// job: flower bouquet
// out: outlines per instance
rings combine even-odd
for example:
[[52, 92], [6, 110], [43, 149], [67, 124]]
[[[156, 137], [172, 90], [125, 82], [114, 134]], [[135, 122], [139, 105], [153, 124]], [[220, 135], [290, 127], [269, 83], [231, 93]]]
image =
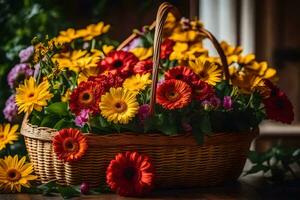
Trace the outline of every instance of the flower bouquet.
[[[167, 3], [163, 3], [159, 9], [155, 25], [138, 30], [118, 47], [105, 36], [110, 26], [101, 22], [80, 30], [69, 29], [60, 33], [58, 37], [35, 43], [32, 62], [36, 67], [35, 73], [16, 89], [16, 102], [19, 112], [25, 114], [21, 132], [25, 137], [26, 146], [36, 173], [42, 182], [56, 179], [60, 184], [73, 185], [87, 182], [92, 186], [107, 185], [113, 190], [124, 196], [139, 196], [149, 191], [154, 187], [176, 187], [209, 186], [219, 184], [236, 179], [241, 173], [251, 141], [256, 136], [258, 124], [264, 119], [272, 119], [286, 123], [291, 123], [293, 119], [293, 110], [292, 105], [284, 93], [273, 84], [276, 79], [276, 70], [267, 66], [267, 62], [257, 62], [253, 54], [243, 55], [241, 47], [233, 47], [224, 42], [220, 44], [210, 32], [204, 29], [202, 23], [197, 20], [179, 19], [175, 8]], [[202, 43], [205, 38], [211, 40], [220, 56], [211, 56]]]

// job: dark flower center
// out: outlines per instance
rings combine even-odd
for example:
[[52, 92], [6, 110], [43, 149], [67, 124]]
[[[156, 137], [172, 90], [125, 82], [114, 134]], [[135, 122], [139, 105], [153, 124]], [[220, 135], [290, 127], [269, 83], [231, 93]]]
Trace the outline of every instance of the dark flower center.
[[21, 176], [19, 172], [15, 169], [12, 169], [8, 170], [7, 174], [7, 178], [11, 181], [15, 181], [19, 180]]
[[114, 68], [119, 68], [123, 66], [123, 62], [120, 60], [116, 60], [113, 64]]
[[34, 93], [31, 93], [27, 96], [30, 98], [32, 98], [34, 95]]
[[127, 108], [127, 104], [125, 102], [119, 101], [121, 102], [116, 102], [114, 105], [116, 111], [120, 113], [126, 111]]
[[70, 152], [77, 151], [78, 147], [78, 143], [76, 142], [71, 138], [66, 138], [63, 145], [65, 150]]
[[179, 74], [174, 77], [178, 80], [179, 80], [183, 79], [183, 75], [181, 74]]
[[2, 133], [0, 136], [0, 140], [5, 140], [5, 137]]
[[178, 99], [179, 95], [179, 94], [174, 91], [170, 91], [167, 95], [167, 99], [170, 101], [176, 101]]
[[90, 99], [90, 94], [86, 93], [84, 93], [82, 97], [83, 100], [86, 101]]
[[129, 181], [133, 179], [135, 177], [136, 173], [136, 169], [133, 167], [127, 167], [126, 169], [125, 167], [124, 174], [125, 179], [129, 180]]
[[284, 102], [281, 100], [277, 100], [276, 102], [276, 106], [281, 109], [285, 108], [284, 107]]

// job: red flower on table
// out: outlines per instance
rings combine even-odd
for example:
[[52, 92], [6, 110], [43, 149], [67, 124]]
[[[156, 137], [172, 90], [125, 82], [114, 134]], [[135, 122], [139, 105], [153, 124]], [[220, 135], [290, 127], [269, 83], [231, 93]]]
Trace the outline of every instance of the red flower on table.
[[114, 159], [110, 162], [106, 173], [107, 183], [111, 189], [117, 193], [122, 196], [140, 196], [144, 195], [152, 190], [154, 182], [154, 169], [153, 165], [148, 156], [139, 154], [138, 152], [132, 152], [126, 151], [128, 152], [117, 154]]
[[99, 103], [101, 95], [104, 93], [104, 87], [100, 84], [96, 83], [98, 82], [86, 81], [88, 82], [81, 82], [77, 88], [72, 92], [70, 96], [70, 100], [69, 104], [71, 112], [72, 112], [77, 115], [81, 112], [81, 110], [87, 109], [91, 111], [91, 113], [95, 115], [95, 114], [99, 113]]
[[294, 119], [293, 105], [292, 104], [284, 92], [282, 91], [270, 81], [266, 79], [267, 80], [264, 80], [265, 85], [271, 89], [270, 95], [267, 99], [263, 99], [263, 103], [264, 103], [267, 116], [270, 119], [284, 123], [286, 123], [290, 124]]
[[124, 78], [128, 77], [129, 76], [132, 74], [134, 65], [138, 62], [138, 59], [133, 53], [119, 50], [121, 51], [113, 51], [109, 53], [108, 54], [101, 62], [99, 67], [101, 68], [101, 71], [105, 71], [107, 70], [113, 74], [118, 74]]
[[53, 148], [54, 151], [60, 160], [67, 162], [77, 161], [82, 158], [82, 156], [86, 153], [88, 146], [86, 137], [78, 130], [76, 129], [68, 128], [70, 129], [63, 129], [58, 132], [54, 137], [52, 140]]
[[165, 80], [173, 79], [180, 80], [184, 81], [185, 82], [190, 84], [191, 82], [199, 79], [195, 73], [189, 68], [184, 66], [177, 66], [168, 70], [165, 74]]
[[190, 86], [186, 83], [180, 80], [177, 80], [173, 79], [171, 80], [167, 80], [158, 86], [156, 94], [156, 102], [166, 109], [170, 110], [174, 109], [178, 109], [183, 107], [187, 105], [191, 102], [192, 90]]
[[135, 74], [141, 74], [152, 73], [153, 62], [150, 60], [145, 60], [137, 62], [137, 64], [135, 65], [133, 70]]
[[174, 41], [170, 39], [166, 39], [162, 42], [161, 46], [160, 57], [161, 59], [165, 59], [169, 58], [169, 55], [173, 52], [173, 48], [175, 44], [175, 41]]

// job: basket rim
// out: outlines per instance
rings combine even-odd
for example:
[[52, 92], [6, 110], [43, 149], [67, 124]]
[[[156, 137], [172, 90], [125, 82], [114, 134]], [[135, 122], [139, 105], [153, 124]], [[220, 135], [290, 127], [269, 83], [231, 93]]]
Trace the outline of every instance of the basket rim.
[[[109, 134], [101, 135], [90, 133], [86, 133], [85, 136], [87, 137], [89, 144], [93, 145], [102, 146], [131, 145], [165, 146], [170, 146], [179, 145], [184, 146], [186, 145], [191, 146], [195, 146], [199, 145], [196, 141], [192, 133], [186, 133], [174, 135], [164, 135], [160, 133], [147, 133], [125, 132], [120, 133], [113, 133]], [[259, 134], [259, 130], [260, 129], [256, 128], [250, 131], [240, 132], [222, 132], [214, 133], [210, 135], [205, 135], [204, 140], [204, 145], [214, 145], [239, 142], [242, 139], [253, 139]], [[41, 127], [24, 122], [20, 132], [23, 136], [39, 140], [51, 142], [53, 137], [59, 132], [55, 129], [46, 127]]]

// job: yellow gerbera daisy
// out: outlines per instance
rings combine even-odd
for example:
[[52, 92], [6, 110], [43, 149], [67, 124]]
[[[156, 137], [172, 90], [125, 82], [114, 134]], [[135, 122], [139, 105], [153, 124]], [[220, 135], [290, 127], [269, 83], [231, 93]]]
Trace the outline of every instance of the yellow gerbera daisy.
[[123, 84], [123, 87], [131, 91], [136, 94], [140, 92], [141, 91], [145, 90], [147, 86], [151, 84], [152, 81], [150, 79], [150, 73], [145, 73], [147, 74], [141, 74], [143, 75], [137, 74], [132, 76], [126, 79]]
[[31, 163], [27, 163], [25, 164], [26, 159], [25, 155], [21, 160], [19, 160], [17, 155], [13, 156], [15, 157], [10, 156], [3, 158], [5, 159], [0, 159], [0, 189], [5, 191], [8, 192], [14, 192], [16, 191], [21, 192], [21, 186], [29, 188], [31, 186], [29, 181], [37, 179], [37, 176], [31, 175], [33, 172], [33, 167]]
[[68, 43], [80, 37], [77, 33], [73, 28], [70, 28], [64, 31], [60, 31], [59, 35], [54, 39], [55, 42], [61, 44]]
[[102, 94], [100, 105], [101, 114], [109, 121], [115, 123], [128, 124], [131, 119], [135, 116], [138, 111], [139, 104], [138, 103], [135, 94], [124, 88], [118, 87], [120, 88], [111, 88], [110, 91], [103, 95]]
[[186, 65], [188, 60], [194, 60], [198, 57], [203, 55], [207, 55], [208, 53], [206, 49], [204, 49], [202, 45], [198, 43], [199, 44], [188, 45], [190, 44], [186, 43], [176, 42], [173, 48], [173, 52], [170, 55], [170, 60], [176, 60], [182, 65]]
[[198, 75], [200, 79], [206, 82], [211, 85], [216, 85], [216, 83], [221, 81], [222, 79], [222, 70], [215, 64], [202, 57], [198, 57], [200, 58], [195, 59], [195, 61], [189, 61], [189, 65], [192, 70]]
[[83, 40], [88, 41], [88, 40], [92, 40], [94, 37], [99, 36], [105, 33], [110, 29], [110, 25], [104, 25], [104, 22], [100, 22], [97, 24], [92, 24], [88, 25], [85, 29], [78, 30], [77, 32], [80, 37], [83, 37]]
[[15, 132], [17, 131], [19, 126], [17, 125], [13, 125], [12, 128], [10, 124], [0, 124], [0, 150], [4, 149], [7, 144], [13, 144], [14, 141], [17, 141], [18, 137], [17, 133]]
[[252, 92], [257, 89], [258, 86], [263, 86], [262, 78], [259, 77], [252, 73], [248, 73], [243, 71], [237, 71], [231, 75], [231, 81], [233, 85], [238, 87], [242, 93], [250, 94]]
[[34, 109], [38, 111], [41, 111], [43, 107], [47, 105], [47, 101], [51, 99], [54, 96], [48, 90], [50, 86], [49, 82], [48, 81], [44, 81], [38, 85], [33, 77], [31, 77], [23, 82], [25, 83], [21, 85], [16, 89], [16, 104], [18, 105], [18, 109], [19, 113], [31, 113]]
[[139, 58], [139, 60], [145, 60], [149, 58], [153, 55], [153, 47], [147, 48], [141, 47], [137, 47], [135, 48], [130, 50], [130, 52], [132, 52], [135, 56]]

